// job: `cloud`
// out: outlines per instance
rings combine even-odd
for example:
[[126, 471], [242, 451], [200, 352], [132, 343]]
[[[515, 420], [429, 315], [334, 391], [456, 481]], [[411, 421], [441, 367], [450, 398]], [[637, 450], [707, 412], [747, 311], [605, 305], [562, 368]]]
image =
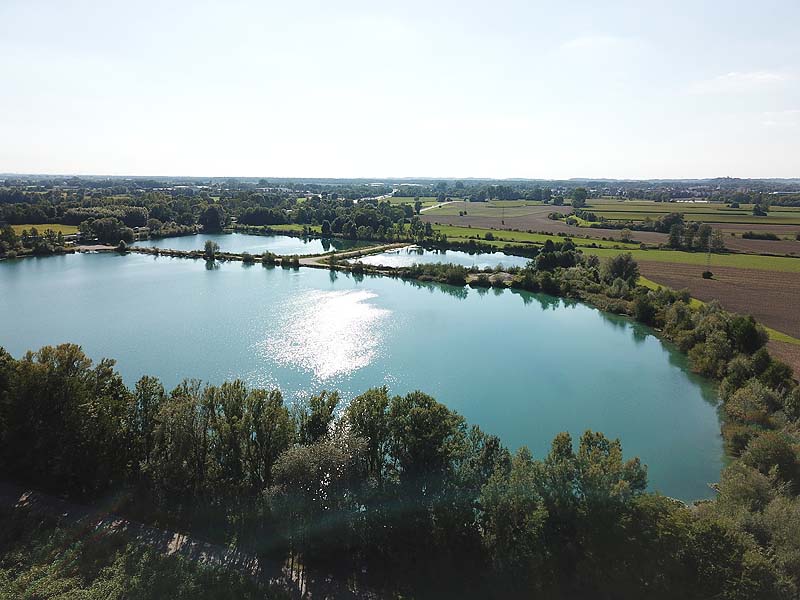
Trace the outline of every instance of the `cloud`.
[[764, 126], [769, 127], [791, 128], [800, 127], [800, 109], [789, 109], [791, 110], [775, 111], [771, 111], [763, 113], [764, 120], [762, 122]]
[[793, 79], [793, 75], [787, 72], [775, 71], [758, 71], [742, 72], [734, 71], [714, 77], [710, 79], [696, 83], [692, 86], [691, 91], [700, 94], [717, 94], [753, 92], [778, 88]]

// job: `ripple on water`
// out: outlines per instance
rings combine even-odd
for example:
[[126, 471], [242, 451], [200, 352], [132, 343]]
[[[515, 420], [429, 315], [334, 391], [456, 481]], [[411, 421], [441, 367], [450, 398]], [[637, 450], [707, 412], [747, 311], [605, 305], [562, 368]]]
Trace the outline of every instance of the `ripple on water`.
[[348, 375], [370, 364], [383, 352], [386, 339], [386, 327], [391, 311], [377, 307], [369, 301], [378, 295], [368, 290], [331, 291], [311, 290], [299, 294], [288, 303], [281, 306], [281, 313], [278, 317], [279, 326], [270, 330], [264, 340], [256, 344], [257, 350], [263, 358], [282, 365], [312, 373], [317, 382], [325, 382], [334, 378]]

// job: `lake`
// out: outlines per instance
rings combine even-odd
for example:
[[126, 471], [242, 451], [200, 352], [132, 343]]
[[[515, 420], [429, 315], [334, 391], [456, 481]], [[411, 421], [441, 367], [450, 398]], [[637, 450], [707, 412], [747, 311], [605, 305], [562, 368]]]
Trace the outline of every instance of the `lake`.
[[505, 267], [524, 267], [532, 259], [523, 257], [508, 255], [501, 252], [487, 253], [470, 253], [462, 251], [450, 250], [427, 249], [417, 246], [409, 246], [363, 257], [358, 260], [365, 264], [390, 267], [394, 268], [411, 266], [413, 264], [450, 263], [467, 267], [476, 267], [482, 269], [488, 267], [492, 268], [499, 265]]
[[648, 328], [583, 305], [544, 295], [502, 290], [480, 290], [410, 282], [388, 277], [357, 276], [309, 268], [293, 270], [230, 262], [213, 266], [204, 261], [131, 254], [102, 253], [67, 255], [0, 262], [0, 344], [16, 357], [47, 344], [78, 342], [93, 359], [112, 357], [129, 386], [144, 374], [158, 375], [169, 389], [187, 376], [217, 383], [238, 377], [255, 386], [280, 387], [290, 401], [326, 389], [338, 389], [348, 399], [372, 386], [387, 385], [394, 394], [422, 389], [515, 449], [526, 443], [537, 457], [543, 457], [556, 433], [568, 430], [575, 438], [588, 428], [621, 438], [626, 457], [637, 455], [648, 465], [651, 488], [688, 501], [713, 495], [706, 483], [718, 480], [723, 454], [713, 385], [687, 371], [685, 356], [660, 341]]
[[364, 243], [336, 238], [305, 238], [282, 235], [258, 235], [238, 233], [218, 233], [208, 234], [203, 233], [193, 235], [159, 238], [137, 241], [134, 245], [144, 247], [155, 247], [182, 251], [203, 250], [207, 240], [218, 242], [221, 251], [235, 253], [247, 252], [255, 255], [268, 251], [278, 255], [300, 255], [319, 254], [331, 251], [343, 251], [364, 246]]

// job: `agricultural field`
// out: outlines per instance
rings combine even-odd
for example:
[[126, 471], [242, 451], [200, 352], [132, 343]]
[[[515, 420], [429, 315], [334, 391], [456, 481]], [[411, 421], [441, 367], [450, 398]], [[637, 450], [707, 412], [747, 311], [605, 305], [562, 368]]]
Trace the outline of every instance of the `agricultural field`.
[[19, 235], [24, 230], [29, 230], [32, 228], [36, 228], [39, 232], [43, 232], [49, 229], [57, 233], [60, 232], [64, 235], [73, 234], [78, 232], [78, 227], [73, 225], [68, 225], [52, 223], [48, 223], [46, 224], [31, 224], [11, 225], [12, 229]]
[[[671, 263], [675, 264], [701, 266], [704, 271], [707, 265], [713, 273], [720, 267], [727, 267], [748, 270], [760, 270], [774, 272], [800, 274], [800, 258], [735, 253], [715, 254], [710, 254], [710, 264], [707, 253], [670, 250], [645, 250], [635, 249], [630, 251], [637, 262]], [[584, 252], [588, 254], [594, 254], [604, 258], [618, 254], [622, 251], [604, 248], [585, 248]]]
[[[659, 262], [640, 261], [639, 265], [643, 275], [654, 283], [675, 289], [687, 289], [694, 298], [704, 301], [718, 300], [722, 306], [728, 310], [744, 314], [750, 314], [767, 327], [770, 338], [770, 352], [794, 368], [796, 373], [800, 373], [800, 313], [797, 306], [797, 300], [800, 296], [800, 272], [780, 272], [757, 269], [720, 266], [712, 266], [713, 279], [703, 279], [701, 274], [705, 267], [695, 265]], [[784, 259], [794, 260], [800, 263], [800, 259]]]
[[[387, 200], [392, 204], [396, 205], [407, 204], [413, 205], [415, 201], [415, 197], [391, 197]], [[423, 208], [435, 205], [439, 203], [436, 197], [425, 196], [423, 197], [419, 197], [420, 202], [422, 202]]]
[[[422, 220], [434, 224], [497, 230], [516, 230], [555, 234], [564, 234], [572, 236], [587, 236], [597, 240], [620, 240], [620, 230], [608, 228], [590, 228], [588, 222], [583, 222], [578, 226], [566, 224], [564, 220], [549, 220], [548, 216], [552, 211], [567, 214], [572, 210], [570, 206], [555, 206], [523, 201], [479, 203], [458, 202], [426, 211], [422, 216]], [[800, 255], [800, 241], [796, 240], [800, 225], [777, 225], [755, 220], [763, 218], [750, 215], [750, 219], [756, 223], [736, 223], [712, 224], [716, 228], [721, 229], [725, 235], [725, 244], [729, 250], [746, 253], [784, 255]], [[664, 213], [655, 213], [654, 218], [675, 210], [696, 210], [709, 211], [708, 205], [701, 207], [685, 204], [645, 202], [626, 202], [626, 204], [659, 208]], [[637, 242], [652, 246], [667, 245], [668, 234], [649, 231], [632, 231], [632, 238]], [[782, 239], [776, 241], [744, 239], [741, 235], [747, 231], [773, 232]], [[620, 200], [595, 199], [591, 201], [605, 207], [623, 204]], [[795, 215], [800, 221], [800, 210], [794, 209], [785, 213]], [[593, 207], [592, 212], [599, 213]], [[458, 215], [466, 211], [467, 215]]]
[[497, 218], [498, 219], [520, 217], [535, 215], [542, 215], [546, 217], [550, 212], [558, 211], [566, 207], [555, 207], [538, 202], [518, 200], [512, 201], [470, 202], [461, 201], [453, 202], [429, 212], [431, 215], [444, 216], [452, 216], [464, 212], [469, 216]]
[[495, 243], [499, 242], [501, 246], [508, 242], [542, 244], [549, 240], [556, 242], [562, 242], [568, 236], [576, 246], [585, 246], [596, 245], [602, 248], [616, 248], [620, 251], [631, 251], [639, 248], [639, 243], [626, 243], [618, 241], [609, 240], [589, 239], [582, 237], [583, 232], [573, 230], [576, 235], [572, 236], [549, 235], [522, 231], [500, 230], [443, 225], [435, 225], [434, 230], [447, 236], [449, 241], [466, 241], [470, 239], [476, 239], [486, 243], [486, 234], [491, 233]]
[[690, 203], [639, 201], [600, 198], [588, 200], [586, 209], [611, 221], [642, 221], [648, 217], [654, 220], [664, 215], [675, 212], [683, 213], [686, 221], [696, 222], [761, 225], [800, 225], [800, 207], [772, 207], [767, 216], [760, 217], [752, 215], [753, 204], [743, 204], [737, 209], [721, 203]]
[[772, 354], [792, 367], [796, 373], [800, 373], [800, 313], [794, 309], [795, 299], [800, 293], [800, 277], [792, 274], [778, 276], [773, 272], [719, 267], [714, 270], [714, 279], [708, 280], [701, 278], [701, 268], [687, 265], [642, 262], [640, 269], [649, 276], [640, 277], [640, 284], [650, 288], [665, 287], [676, 289], [687, 289], [692, 295], [691, 304], [698, 305], [705, 301], [718, 300], [725, 309], [755, 316], [766, 328], [770, 339], [768, 346]]

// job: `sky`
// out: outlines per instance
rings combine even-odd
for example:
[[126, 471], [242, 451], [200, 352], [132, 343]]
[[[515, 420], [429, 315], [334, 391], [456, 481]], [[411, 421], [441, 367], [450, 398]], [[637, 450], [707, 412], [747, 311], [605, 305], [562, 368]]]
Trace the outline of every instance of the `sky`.
[[800, 4], [799, 0], [583, 1], [364, 0], [158, 1], [0, 0], [0, 172], [117, 175], [344, 177], [646, 178], [800, 177]]

